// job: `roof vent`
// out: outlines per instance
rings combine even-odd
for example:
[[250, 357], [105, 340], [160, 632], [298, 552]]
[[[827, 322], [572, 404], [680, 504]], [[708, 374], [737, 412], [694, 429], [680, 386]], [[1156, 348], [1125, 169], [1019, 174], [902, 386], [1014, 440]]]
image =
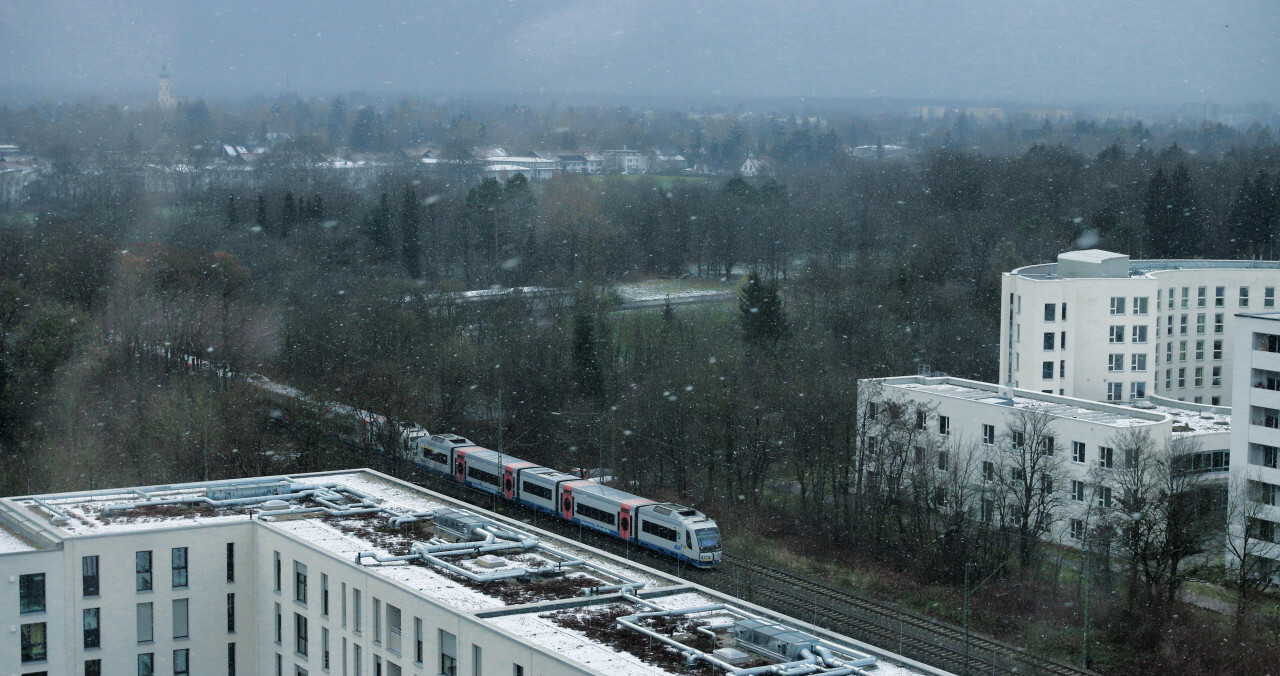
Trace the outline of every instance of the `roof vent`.
[[289, 503], [283, 500], [271, 500], [265, 502], [260, 505], [260, 509], [263, 511], [278, 511], [287, 509], [290, 507]]
[[508, 565], [508, 562], [505, 558], [489, 554], [478, 557], [473, 562], [478, 566], [489, 569], [499, 568]]

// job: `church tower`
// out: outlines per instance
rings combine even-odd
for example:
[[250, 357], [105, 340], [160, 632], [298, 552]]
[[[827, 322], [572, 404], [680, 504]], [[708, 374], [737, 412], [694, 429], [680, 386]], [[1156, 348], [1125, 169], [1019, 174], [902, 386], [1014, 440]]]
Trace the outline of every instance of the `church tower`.
[[159, 79], [158, 94], [158, 101], [159, 107], [163, 110], [171, 110], [175, 108], [177, 103], [171, 94], [169, 77], [166, 64], [162, 68]]

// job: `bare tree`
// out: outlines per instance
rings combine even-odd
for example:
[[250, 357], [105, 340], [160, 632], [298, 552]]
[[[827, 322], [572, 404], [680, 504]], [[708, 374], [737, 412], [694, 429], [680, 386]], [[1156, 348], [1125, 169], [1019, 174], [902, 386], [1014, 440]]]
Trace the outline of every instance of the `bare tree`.
[[1035, 408], [1018, 408], [1009, 417], [1007, 427], [998, 443], [996, 452], [1001, 470], [997, 476], [1004, 504], [1009, 513], [1008, 522], [1016, 532], [1019, 560], [1023, 569], [1029, 566], [1039, 542], [1040, 536], [1049, 531], [1061, 508], [1061, 497], [1053, 488], [1060, 473], [1059, 458], [1054, 454], [1053, 415]]
[[1235, 629], [1238, 635], [1243, 628], [1248, 606], [1274, 583], [1278, 567], [1274, 559], [1262, 554], [1275, 552], [1278, 546], [1270, 539], [1264, 537], [1261, 516], [1266, 507], [1261, 494], [1261, 484], [1248, 474], [1240, 473], [1232, 476], [1227, 493], [1227, 513], [1226, 566], [1231, 586], [1235, 589], [1237, 596], [1235, 616]]

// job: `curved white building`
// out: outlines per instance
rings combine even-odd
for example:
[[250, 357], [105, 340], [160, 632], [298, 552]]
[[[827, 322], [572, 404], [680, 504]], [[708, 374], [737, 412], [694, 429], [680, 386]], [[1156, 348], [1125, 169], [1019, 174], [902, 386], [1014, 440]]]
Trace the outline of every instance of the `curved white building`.
[[1168, 399], [1220, 406], [1230, 406], [1234, 317], [1236, 313], [1272, 311], [1276, 309], [1276, 290], [1280, 285], [1280, 261], [1177, 260], [1130, 260], [1129, 256], [1095, 249], [1060, 253], [1057, 263], [1027, 266], [1003, 274], [999, 381], [1015, 388], [1101, 401], [1132, 401], [1156, 394]]

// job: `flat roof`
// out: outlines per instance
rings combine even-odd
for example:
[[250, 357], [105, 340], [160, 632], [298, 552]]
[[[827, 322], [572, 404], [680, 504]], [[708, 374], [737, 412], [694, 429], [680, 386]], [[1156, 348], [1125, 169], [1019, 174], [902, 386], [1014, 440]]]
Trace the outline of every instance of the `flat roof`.
[[[682, 673], [683, 657], [673, 648], [674, 662], [650, 663], [627, 647], [646, 644], [646, 637], [614, 624], [616, 617], [648, 612], [655, 607], [668, 610], [715, 606], [720, 608], [675, 616], [690, 627], [705, 623], [710, 617], [764, 617], [807, 632], [811, 627], [660, 572], [367, 469], [297, 475], [0, 498], [0, 521], [16, 524], [17, 532], [0, 527], [0, 554], [40, 549], [28, 543], [19, 529], [29, 528], [52, 543], [75, 538], [252, 521], [259, 527], [270, 528], [465, 615], [511, 633], [516, 638], [610, 676]], [[475, 552], [448, 556], [447, 564], [475, 575], [511, 573], [513, 579], [476, 581], [429, 558], [379, 561], [453, 543], [476, 541], [455, 530], [478, 524], [502, 537], [534, 538], [536, 545], [510, 548], [487, 557]], [[829, 633], [828, 638], [852, 653], [893, 658], [892, 654]], [[880, 659], [875, 673], [899, 676], [924, 673]], [[585, 597], [583, 589], [605, 586], [605, 593]], [[387, 528], [393, 518], [405, 520], [400, 526]], [[600, 627], [613, 629], [598, 639]]]
[[[1129, 278], [1149, 277], [1153, 273], [1177, 270], [1208, 269], [1243, 269], [1280, 270], [1280, 261], [1242, 260], [1161, 259], [1131, 260], [1129, 262]], [[1097, 277], [1059, 277], [1057, 273], [1058, 262], [1052, 262], [1023, 266], [1005, 274], [1041, 280], [1076, 279], [1092, 280], [1117, 278]], [[1089, 252], [1067, 252], [1062, 255], [1087, 253]], [[1104, 258], [1095, 260], [1085, 259], [1091, 262], [1101, 262]]]
[[1150, 412], [1097, 402], [1012, 388], [1002, 388], [991, 384], [950, 377], [907, 376], [898, 378], [872, 379], [882, 381], [885, 386], [940, 396], [1045, 413], [1056, 417], [1073, 419], [1116, 427], [1129, 427], [1156, 424], [1165, 419], [1165, 415], [1159, 412]]

